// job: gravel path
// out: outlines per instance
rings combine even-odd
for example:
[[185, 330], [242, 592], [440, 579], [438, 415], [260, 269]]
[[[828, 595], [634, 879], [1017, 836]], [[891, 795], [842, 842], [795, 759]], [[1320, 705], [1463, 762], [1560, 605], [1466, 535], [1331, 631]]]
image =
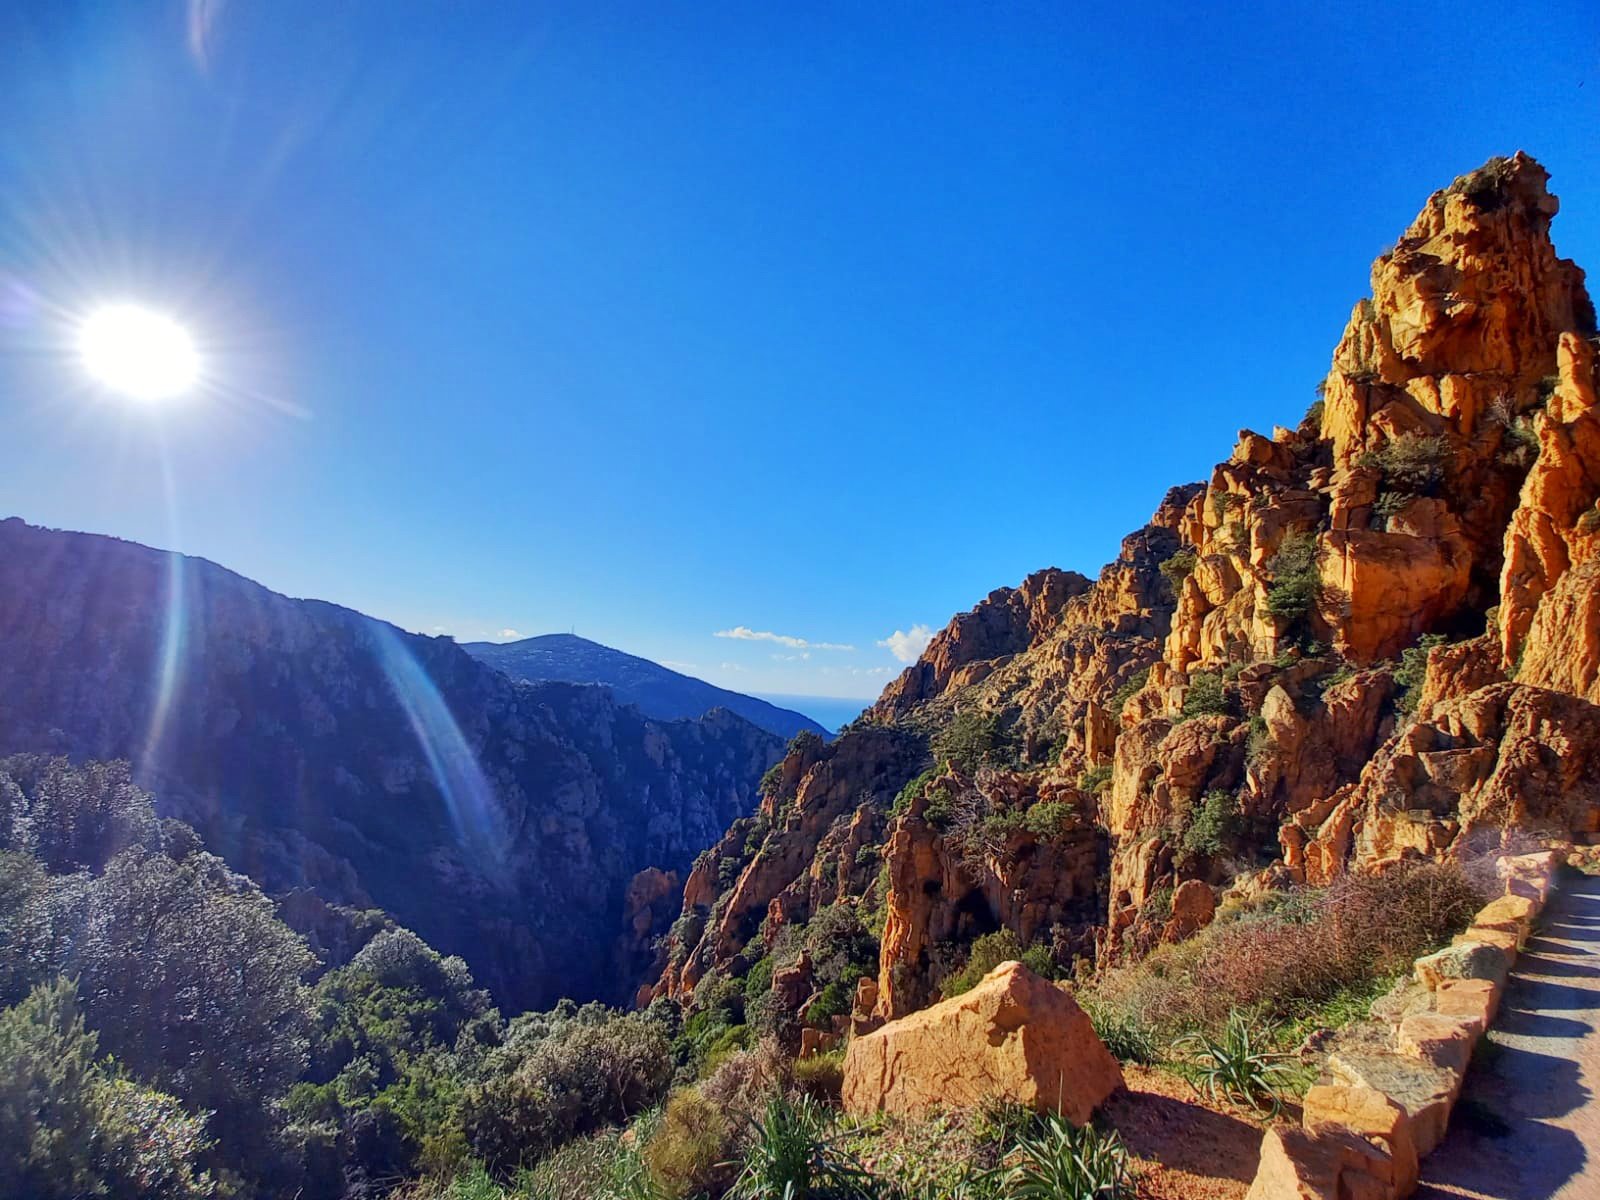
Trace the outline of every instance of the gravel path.
[[1469, 1075], [1445, 1142], [1423, 1162], [1423, 1184], [1417, 1195], [1424, 1200], [1592, 1200], [1600, 1195], [1600, 1104], [1591, 1103], [1600, 1092], [1600, 877], [1563, 877], [1513, 973], [1494, 1025]]

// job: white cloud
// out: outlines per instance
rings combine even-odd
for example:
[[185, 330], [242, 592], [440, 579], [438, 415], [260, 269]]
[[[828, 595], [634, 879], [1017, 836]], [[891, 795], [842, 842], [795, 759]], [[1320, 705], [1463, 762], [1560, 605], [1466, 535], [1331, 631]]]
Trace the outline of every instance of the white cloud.
[[786, 662], [806, 661], [810, 659], [811, 655], [810, 651], [802, 651], [795, 654], [772, 653], [770, 656], [773, 661]]
[[934, 632], [928, 625], [918, 623], [912, 626], [909, 631], [896, 630], [886, 638], [877, 641], [875, 645], [887, 649], [900, 661], [906, 663], [915, 662], [934, 636]]
[[507, 628], [499, 629], [497, 636], [502, 639], [509, 640], [516, 640], [521, 639], [523, 635], [517, 629]]
[[766, 631], [758, 631], [742, 625], [733, 628], [714, 632], [715, 637], [749, 641], [769, 641], [797, 650], [813, 649], [817, 650], [852, 651], [856, 648], [852, 645], [823, 642], [813, 642], [803, 638]]
[[745, 670], [744, 666], [736, 663], [728, 662], [724, 662], [720, 664], [720, 669], [733, 672], [741, 672]]

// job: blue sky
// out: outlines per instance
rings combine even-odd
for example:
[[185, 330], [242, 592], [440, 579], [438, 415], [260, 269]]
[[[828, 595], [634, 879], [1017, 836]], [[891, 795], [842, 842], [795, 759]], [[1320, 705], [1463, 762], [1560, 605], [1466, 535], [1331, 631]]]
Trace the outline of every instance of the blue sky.
[[[281, 591], [341, 602], [426, 633], [577, 632], [746, 691], [869, 697], [900, 667], [891, 635], [933, 626], [1042, 565], [1095, 572], [1172, 484], [1203, 477], [1243, 427], [1294, 421], [1307, 405], [1370, 264], [1434, 190], [1493, 154], [1525, 147], [1552, 171], [1561, 252], [1600, 265], [1600, 7], [1588, 0], [1512, 3], [1190, 5], [860, 4], [134, 3], [45, 1], [0, 9], [0, 514], [201, 553]], [[73, 320], [111, 299], [135, 299], [182, 317], [203, 345], [208, 384], [186, 401], [143, 411], [93, 391], [70, 347]]]

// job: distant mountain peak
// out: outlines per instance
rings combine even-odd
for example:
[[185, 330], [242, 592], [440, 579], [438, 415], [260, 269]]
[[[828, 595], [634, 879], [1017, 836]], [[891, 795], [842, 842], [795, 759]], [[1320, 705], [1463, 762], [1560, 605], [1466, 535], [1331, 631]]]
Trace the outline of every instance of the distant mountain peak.
[[829, 737], [831, 732], [814, 719], [755, 697], [718, 687], [655, 662], [570, 633], [552, 633], [504, 643], [470, 642], [461, 647], [474, 657], [516, 679], [600, 684], [609, 687], [619, 702], [633, 705], [648, 717], [668, 720], [700, 717], [715, 708], [725, 708], [768, 731], [788, 739], [805, 729]]

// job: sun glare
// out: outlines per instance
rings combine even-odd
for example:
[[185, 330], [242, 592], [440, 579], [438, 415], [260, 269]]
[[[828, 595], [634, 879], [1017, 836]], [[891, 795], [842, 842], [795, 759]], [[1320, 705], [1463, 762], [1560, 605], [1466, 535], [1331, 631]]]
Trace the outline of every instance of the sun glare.
[[96, 310], [85, 319], [78, 332], [78, 349], [87, 372], [105, 386], [136, 400], [150, 402], [173, 398], [191, 388], [199, 376], [200, 360], [190, 334], [182, 325], [162, 314], [131, 304], [120, 304]]

